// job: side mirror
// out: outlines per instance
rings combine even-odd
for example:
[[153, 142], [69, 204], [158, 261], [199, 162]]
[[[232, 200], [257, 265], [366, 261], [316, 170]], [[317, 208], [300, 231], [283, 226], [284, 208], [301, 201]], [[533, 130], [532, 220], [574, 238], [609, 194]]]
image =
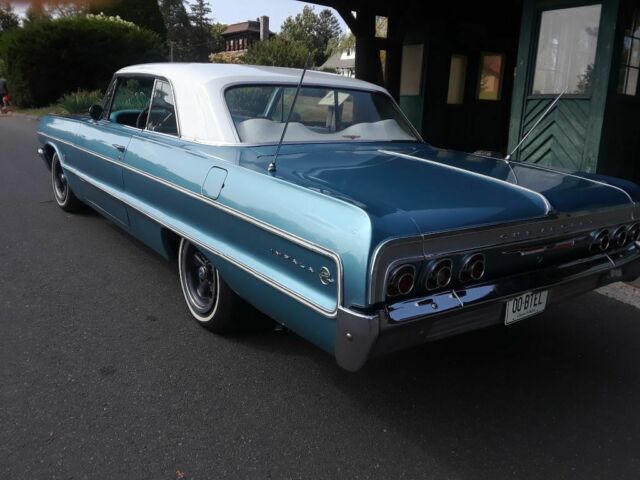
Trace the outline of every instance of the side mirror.
[[94, 120], [98, 120], [100, 119], [103, 112], [103, 108], [99, 105], [97, 104], [93, 104], [89, 109], [89, 113], [90, 117]]

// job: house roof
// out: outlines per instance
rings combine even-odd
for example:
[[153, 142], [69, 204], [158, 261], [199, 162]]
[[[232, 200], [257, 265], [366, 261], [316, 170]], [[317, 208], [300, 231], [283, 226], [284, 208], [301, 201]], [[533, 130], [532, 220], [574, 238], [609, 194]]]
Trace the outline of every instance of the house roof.
[[[255, 21], [249, 20], [247, 21], [228, 25], [224, 32], [221, 34], [224, 36], [229, 35], [246, 32], [251, 32], [260, 33], [260, 21]], [[269, 35], [274, 35], [274, 32], [269, 31]]]
[[341, 69], [355, 68], [355, 57], [346, 58], [342, 58], [343, 52], [339, 51], [329, 57], [325, 63], [321, 65], [320, 69], [325, 69], [327, 68], [334, 69], [343, 68]]

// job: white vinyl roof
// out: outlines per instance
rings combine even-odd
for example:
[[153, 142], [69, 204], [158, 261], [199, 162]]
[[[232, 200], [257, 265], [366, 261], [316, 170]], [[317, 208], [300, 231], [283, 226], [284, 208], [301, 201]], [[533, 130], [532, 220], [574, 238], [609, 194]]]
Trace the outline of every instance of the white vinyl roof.
[[[116, 75], [133, 75], [137, 74], [150, 75], [166, 78], [173, 86], [181, 137], [185, 139], [210, 143], [239, 143], [238, 137], [224, 99], [224, 90], [231, 85], [255, 83], [276, 84], [298, 84], [302, 69], [228, 64], [192, 63], [158, 63], [129, 66], [117, 71]], [[364, 81], [328, 73], [309, 70], [305, 75], [303, 85], [331, 86], [364, 90], [386, 92], [384, 88]]]

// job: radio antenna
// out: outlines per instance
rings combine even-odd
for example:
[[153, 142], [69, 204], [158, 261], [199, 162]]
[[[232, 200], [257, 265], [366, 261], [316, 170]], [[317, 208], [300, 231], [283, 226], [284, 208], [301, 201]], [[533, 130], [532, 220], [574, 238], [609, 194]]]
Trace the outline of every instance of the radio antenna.
[[506, 156], [504, 160], [507, 161], [511, 160], [513, 155], [525, 141], [547, 115], [550, 112], [560, 99], [567, 91], [569, 87], [567, 86], [554, 100], [539, 118], [528, 132], [524, 136], [512, 151]]
[[[309, 53], [302, 72], [300, 79], [298, 83], [292, 103], [289, 111], [287, 117], [280, 139], [275, 152], [273, 161], [269, 164], [268, 169], [269, 172], [276, 172], [276, 164], [278, 155], [285, 136], [299, 93], [304, 79], [311, 54]], [[282, 94], [284, 96], [284, 88]]]

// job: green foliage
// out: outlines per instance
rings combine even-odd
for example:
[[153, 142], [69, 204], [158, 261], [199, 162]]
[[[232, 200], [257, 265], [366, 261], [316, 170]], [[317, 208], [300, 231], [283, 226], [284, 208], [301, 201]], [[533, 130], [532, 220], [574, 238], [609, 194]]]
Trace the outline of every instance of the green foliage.
[[160, 10], [163, 16], [167, 32], [166, 37], [170, 52], [172, 51], [174, 61], [190, 61], [190, 44], [191, 26], [185, 6], [182, 0], [160, 0]]
[[298, 41], [291, 41], [281, 37], [275, 37], [268, 41], [258, 42], [253, 43], [249, 48], [243, 59], [245, 64], [273, 66], [303, 68], [309, 55], [309, 51], [303, 43]]
[[190, 47], [190, 61], [204, 62], [208, 61], [208, 57], [214, 50], [214, 38], [212, 34], [211, 10], [206, 0], [196, 0], [190, 7], [191, 12], [189, 16], [191, 22]]
[[86, 91], [88, 90], [78, 90], [74, 92], [66, 94], [57, 101], [57, 105], [63, 110], [69, 113], [87, 113], [90, 106], [95, 104], [99, 104], [102, 102], [103, 94], [100, 90]]
[[126, 22], [95, 16], [63, 18], [52, 20], [41, 20], [29, 23], [22, 28], [13, 30], [0, 36], [0, 57], [4, 58], [6, 75], [14, 103], [22, 107], [47, 105], [59, 99], [64, 93], [78, 89], [94, 90], [104, 88], [115, 71], [127, 65], [164, 60], [164, 54], [161, 42], [157, 35]]
[[20, 24], [18, 15], [14, 11], [12, 5], [6, 0], [0, 0], [0, 35], [13, 29], [18, 28]]
[[226, 25], [211, 21], [211, 10], [207, 2], [203, 0], [198, 0], [190, 6], [189, 14], [182, 0], [160, 0], [160, 9], [164, 18], [167, 32], [167, 41], [170, 55], [172, 51], [174, 61], [189, 62], [196, 61], [203, 62], [208, 60], [212, 52], [221, 51], [224, 47], [224, 41], [221, 33], [226, 29]]
[[167, 33], [163, 17], [161, 13], [157, 0], [119, 0], [108, 6], [100, 7], [101, 2], [98, 3], [96, 8], [92, 8], [93, 13], [102, 13], [106, 16], [117, 17], [132, 22], [140, 27], [156, 33], [161, 39], [165, 39]]
[[302, 12], [293, 17], [288, 17], [284, 22], [281, 28], [281, 36], [290, 41], [296, 41], [302, 43], [312, 55], [313, 64], [316, 66], [323, 64], [331, 53], [331, 48], [334, 47], [342, 33], [338, 19], [333, 14], [330, 9], [325, 9], [316, 14], [314, 8], [310, 6], [305, 6]]

